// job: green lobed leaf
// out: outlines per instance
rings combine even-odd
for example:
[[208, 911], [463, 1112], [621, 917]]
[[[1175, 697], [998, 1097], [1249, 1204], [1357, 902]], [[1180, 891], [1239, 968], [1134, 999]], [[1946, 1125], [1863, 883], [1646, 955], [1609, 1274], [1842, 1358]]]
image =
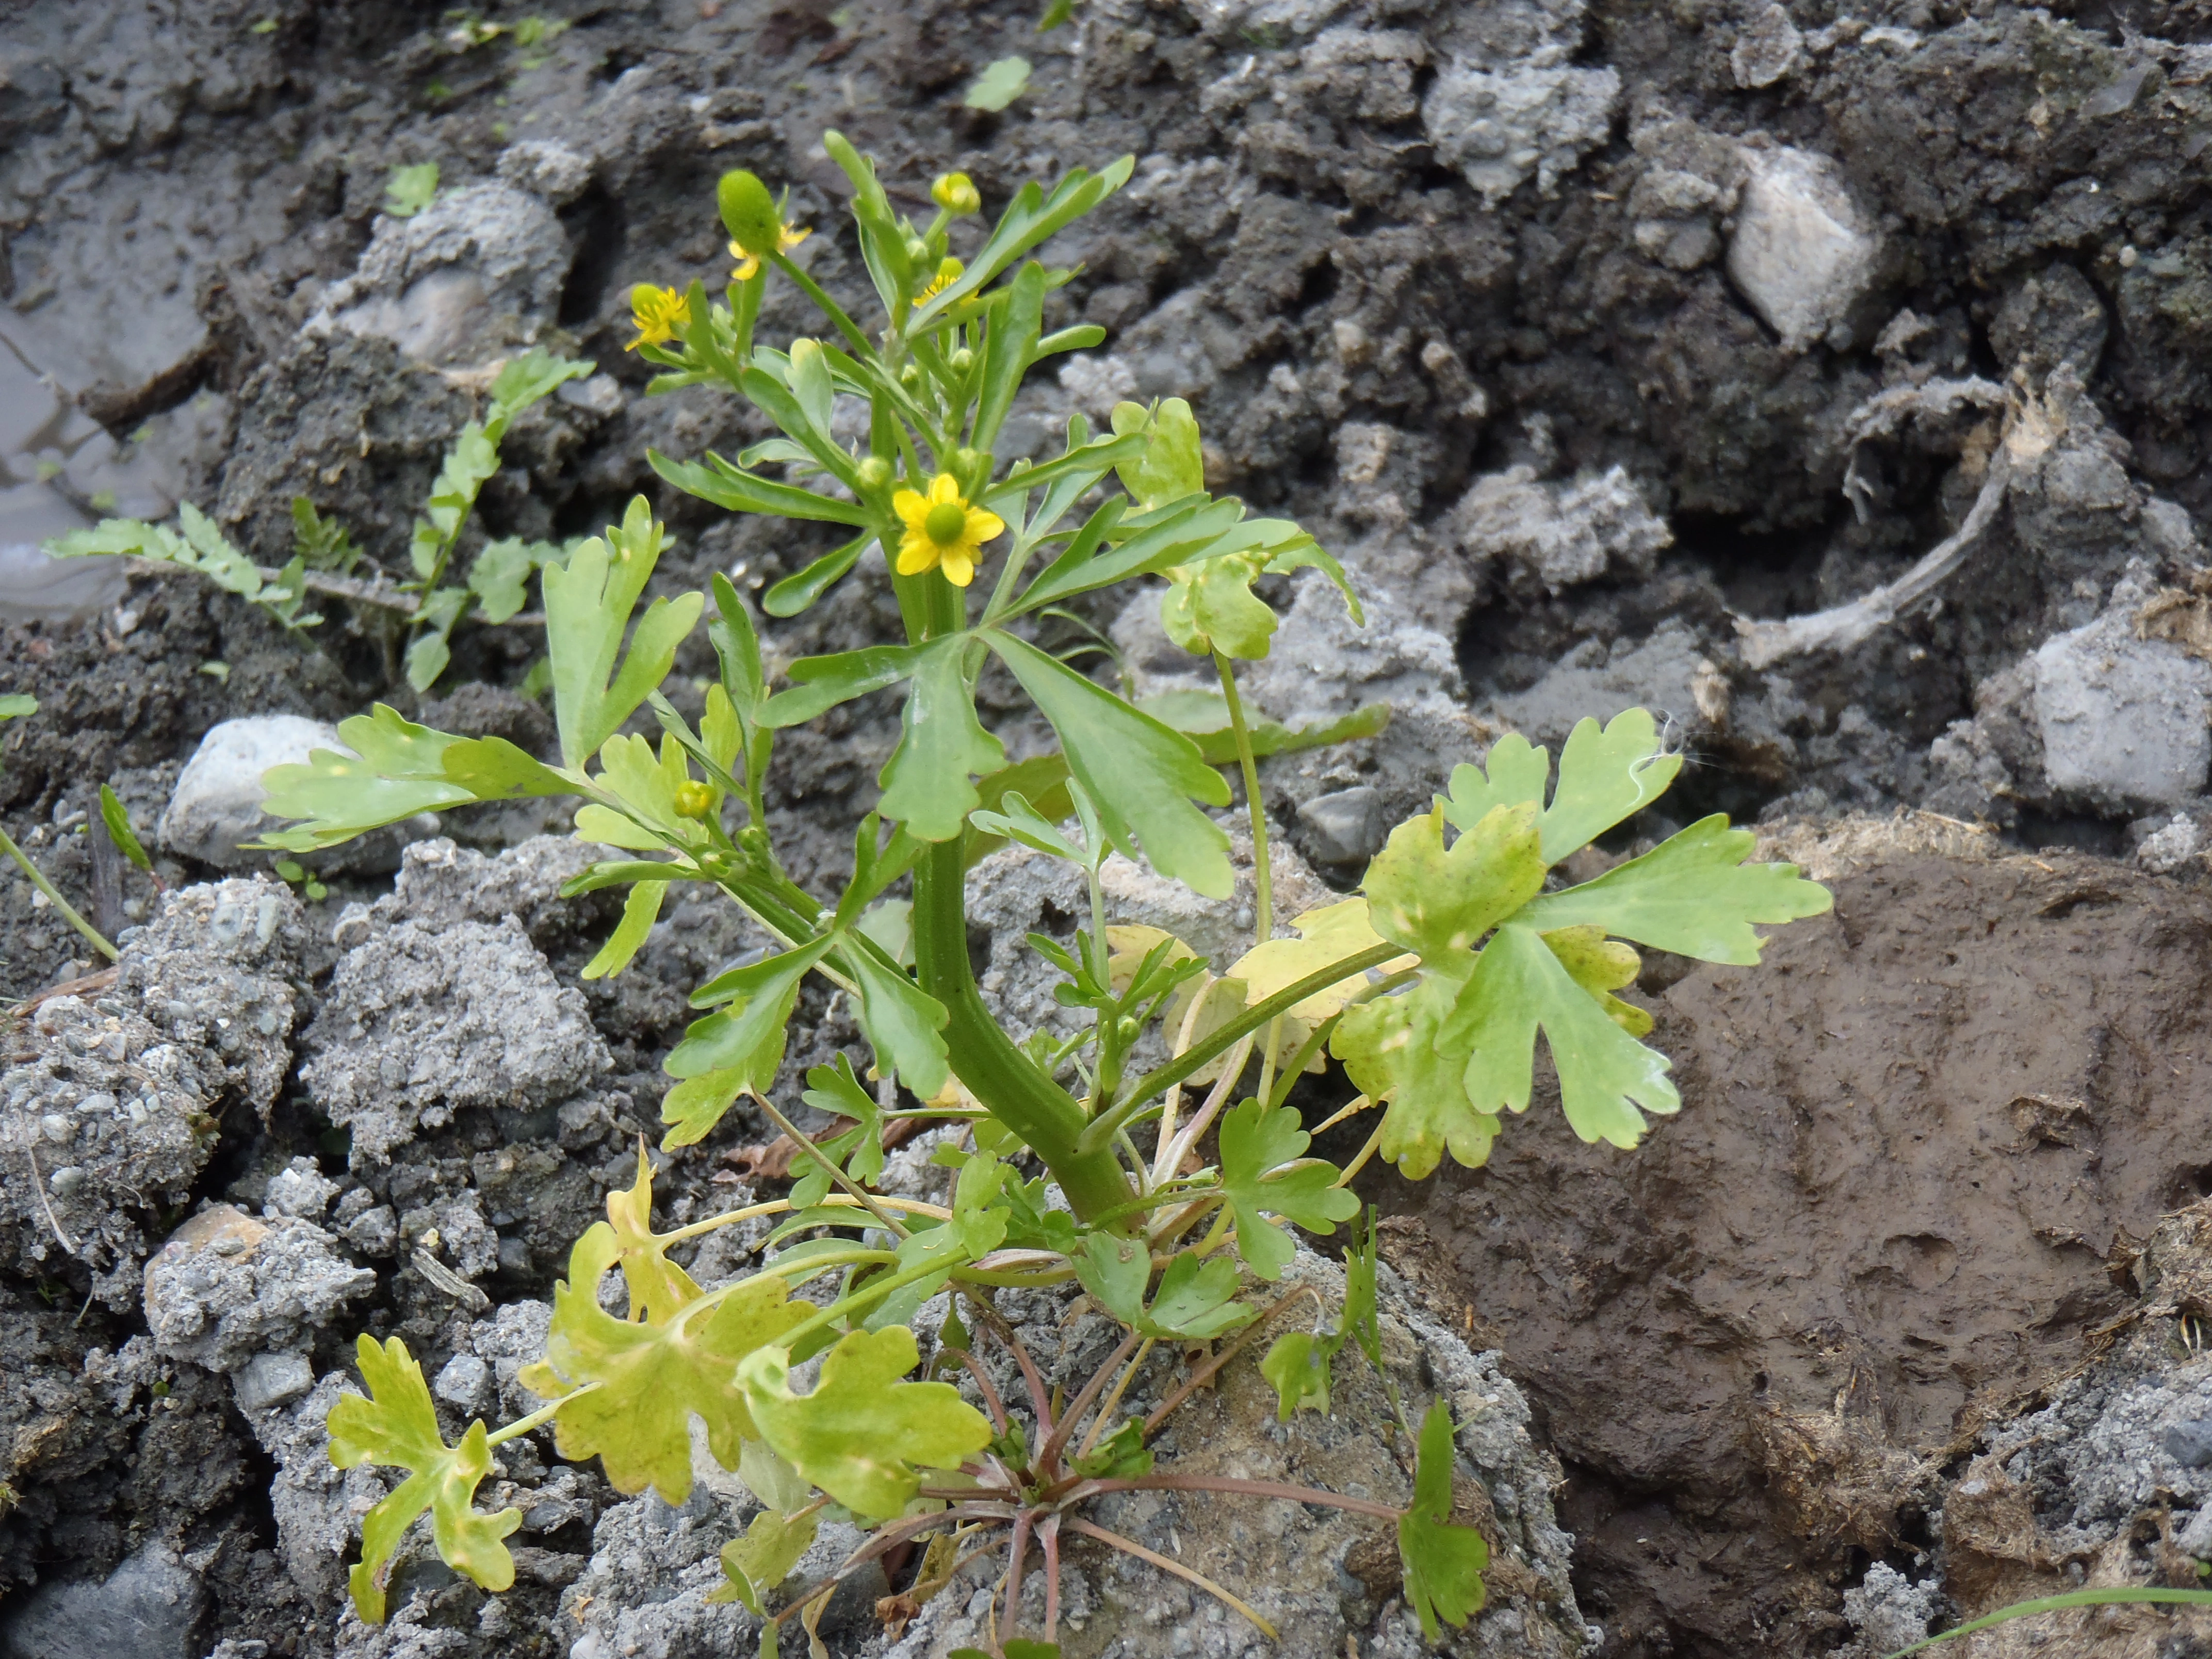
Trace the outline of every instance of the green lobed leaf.
[[963, 275], [944, 290], [916, 307], [909, 327], [910, 334], [927, 328], [992, 282], [1023, 254], [1092, 209], [1125, 185], [1135, 168], [1135, 156], [1123, 155], [1096, 175], [1082, 167], [1068, 168], [1048, 196], [1035, 180], [1024, 185], [1009, 204], [983, 246], [969, 262]]
[[1237, 1252], [1257, 1276], [1268, 1282], [1277, 1279], [1295, 1255], [1295, 1245], [1286, 1234], [1263, 1217], [1266, 1211], [1322, 1236], [1334, 1232], [1334, 1224], [1357, 1215], [1361, 1206], [1357, 1195], [1334, 1185], [1338, 1170], [1326, 1162], [1303, 1158], [1311, 1141], [1294, 1109], [1286, 1106], [1270, 1110], [1261, 1100], [1243, 1101], [1220, 1121], [1219, 1139], [1222, 1191], [1234, 1220]]
[[770, 1346], [747, 1354], [738, 1367], [738, 1383], [762, 1438], [805, 1479], [855, 1514], [875, 1520], [900, 1514], [920, 1486], [919, 1468], [953, 1468], [991, 1443], [991, 1425], [948, 1383], [902, 1381], [918, 1364], [919, 1352], [910, 1328], [896, 1326], [846, 1335], [824, 1356], [817, 1388], [805, 1396], [792, 1392], [787, 1352]]
[[[819, 1110], [854, 1119], [854, 1127], [816, 1143], [819, 1154], [842, 1168], [850, 1179], [861, 1185], [872, 1184], [884, 1169], [881, 1109], [874, 1095], [860, 1085], [849, 1059], [841, 1052], [833, 1066], [810, 1068], [802, 1099]], [[795, 1158], [792, 1166], [797, 1177], [788, 1198], [794, 1210], [804, 1210], [822, 1203], [833, 1184], [828, 1172], [812, 1159]]]
[[1534, 1035], [1540, 1027], [1547, 1039], [1559, 1079], [1564, 1111], [1577, 1135], [1587, 1143], [1602, 1139], [1624, 1149], [1635, 1146], [1646, 1127], [1644, 1111], [1669, 1115], [1680, 1109], [1666, 1058], [1637, 1042], [1571, 975], [1535, 929], [1517, 921], [1500, 929], [1479, 957], [1437, 1042], [1447, 1056], [1468, 1056], [1465, 1080], [1468, 1097], [1478, 1112], [1493, 1115], [1501, 1109], [1525, 1110], [1531, 1093]]
[[1592, 717], [1577, 722], [1561, 753], [1559, 783], [1548, 808], [1542, 805], [1549, 765], [1547, 751], [1512, 733], [1493, 744], [1486, 769], [1466, 763], [1454, 769], [1448, 795], [1439, 802], [1446, 817], [1462, 830], [1471, 828], [1496, 806], [1536, 803], [1540, 807], [1543, 858], [1555, 864], [1663, 793], [1680, 770], [1681, 756], [1666, 753], [1656, 723], [1649, 711], [1632, 708], [1602, 726]]
[[693, 1482], [690, 1420], [695, 1414], [705, 1423], [709, 1451], [726, 1469], [738, 1468], [742, 1439], [759, 1437], [745, 1396], [732, 1380], [740, 1362], [812, 1313], [811, 1304], [790, 1302], [783, 1280], [773, 1274], [747, 1280], [695, 1314], [689, 1305], [659, 1322], [615, 1319], [598, 1302], [599, 1282], [621, 1254], [615, 1229], [600, 1222], [586, 1231], [572, 1249], [568, 1278], [555, 1285], [553, 1317], [544, 1359], [520, 1372], [522, 1383], [544, 1399], [558, 1399], [589, 1382], [598, 1386], [563, 1403], [555, 1418], [556, 1449], [569, 1462], [599, 1456], [610, 1483], [624, 1493], [635, 1493], [649, 1484], [673, 1507], [686, 1502]]
[[1000, 631], [983, 635], [1057, 732], [1073, 773], [1096, 801], [1109, 836], [1127, 850], [1133, 834], [1155, 869], [1209, 898], [1226, 899], [1233, 890], [1225, 832], [1192, 802], [1223, 807], [1230, 801], [1227, 784], [1202, 759], [1190, 739], [1134, 709], [1121, 699], [1036, 648]]
[[1398, 826], [1368, 868], [1361, 886], [1369, 899], [1371, 923], [1381, 937], [1429, 958], [1469, 948], [1494, 927], [1518, 911], [1541, 890], [1546, 868], [1539, 847], [1536, 811], [1526, 804], [1495, 807], [1445, 849], [1441, 812], [1423, 813]]
[[862, 526], [871, 525], [870, 514], [865, 507], [760, 477], [709, 453], [704, 464], [677, 461], [655, 450], [647, 450], [647, 459], [658, 474], [680, 490], [730, 510]]
[[703, 609], [703, 596], [696, 592], [654, 599], [637, 623], [626, 658], [622, 656], [623, 640], [634, 609], [658, 560], [665, 538], [643, 495], [634, 499], [621, 526], [578, 545], [564, 568], [548, 568], [543, 580], [547, 615], [547, 644], [564, 764], [580, 769], [665, 678], [677, 650]]
[[[734, 1072], [744, 1079], [739, 1088], [769, 1088], [782, 1060], [787, 1025], [805, 974], [826, 955], [835, 941], [826, 937], [720, 976], [693, 993], [694, 1004], [728, 1000], [732, 1005], [693, 1023], [663, 1064], [668, 1076], [693, 1080], [713, 1073]], [[668, 1102], [664, 1100], [664, 1119], [674, 1124], [663, 1142], [668, 1149], [693, 1143], [713, 1125], [694, 1115], [679, 1123], [668, 1116]], [[686, 1097], [685, 1105], [696, 1107], [696, 1097]]]
[[878, 646], [794, 661], [786, 672], [793, 686], [769, 698], [763, 706], [759, 719], [763, 726], [777, 729], [806, 722], [841, 703], [900, 683], [914, 673], [917, 661], [926, 652], [951, 644], [957, 635], [920, 646]]
[[1130, 495], [1147, 512], [1182, 497], [1205, 493], [1204, 467], [1200, 429], [1187, 400], [1170, 397], [1150, 409], [1133, 402], [1118, 403], [1110, 412], [1110, 425], [1116, 437], [1140, 436], [1145, 445], [1140, 454], [1116, 467], [1117, 476]]
[[1234, 1301], [1239, 1279], [1234, 1263], [1218, 1256], [1203, 1261], [1194, 1249], [1180, 1252], [1170, 1261], [1149, 1309], [1144, 1297], [1151, 1274], [1151, 1257], [1144, 1242], [1095, 1232], [1087, 1235], [1070, 1261], [1085, 1288], [1101, 1306], [1127, 1327], [1157, 1340], [1207, 1340], [1250, 1323], [1257, 1310]]
[[1535, 898], [1522, 920], [1541, 931], [1595, 924], [1610, 933], [1655, 948], [1713, 962], [1741, 965], [1758, 964], [1763, 941], [1753, 924], [1779, 924], [1826, 913], [1832, 907], [1832, 895], [1787, 863], [1747, 864], [1757, 842], [1752, 830], [1730, 829], [1725, 815], [1716, 814], [1692, 823], [1650, 851], [1583, 885]]
[[1485, 1605], [1486, 1593], [1482, 1575], [1488, 1564], [1488, 1547], [1477, 1529], [1450, 1523], [1453, 1504], [1454, 1431], [1449, 1412], [1440, 1401], [1430, 1406], [1420, 1431], [1413, 1502], [1397, 1522], [1405, 1601], [1419, 1617], [1425, 1638], [1433, 1645], [1440, 1639], [1439, 1620], [1458, 1628]]
[[971, 641], [966, 635], [956, 634], [923, 646], [913, 661], [900, 741], [878, 776], [884, 792], [878, 810], [887, 817], [902, 821], [921, 839], [933, 842], [948, 841], [962, 834], [969, 812], [981, 803], [970, 775], [993, 773], [1006, 764], [1004, 746], [979, 721], [965, 660]]
[[618, 924], [599, 951], [581, 969], [580, 978], [588, 981], [617, 975], [629, 966], [648, 937], [659, 913], [669, 884], [648, 880], [633, 885]]
[[870, 529], [770, 586], [763, 597], [762, 607], [767, 614], [781, 618], [798, 615], [810, 607], [852, 569], [877, 534]]
[[988, 450], [994, 446], [1026, 371], [1036, 359], [1047, 276], [1042, 265], [1033, 261], [1025, 264], [1008, 286], [1006, 304], [994, 313], [988, 322], [981, 356], [980, 381], [969, 442], [975, 449]]
[[420, 1366], [397, 1336], [383, 1346], [365, 1334], [357, 1341], [356, 1358], [370, 1395], [343, 1395], [332, 1407], [327, 1419], [330, 1462], [342, 1470], [368, 1462], [408, 1468], [410, 1477], [362, 1517], [363, 1553], [348, 1577], [356, 1611], [365, 1624], [383, 1622], [389, 1561], [411, 1522], [427, 1509], [432, 1512], [434, 1540], [441, 1559], [486, 1590], [506, 1590], [514, 1581], [514, 1563], [502, 1540], [521, 1525], [521, 1512], [514, 1508], [488, 1515], [472, 1507], [476, 1487], [491, 1469], [491, 1455], [484, 1423], [473, 1421], [457, 1448], [446, 1445]]
[[947, 1048], [941, 1034], [950, 1018], [944, 1006], [922, 990], [907, 973], [871, 951], [855, 947], [845, 955], [860, 991], [860, 1018], [876, 1054], [879, 1071], [897, 1075], [909, 1091], [926, 1101], [941, 1092], [950, 1074]]
[[1170, 585], [1161, 599], [1161, 622], [1169, 638], [1186, 651], [1204, 656], [1217, 650], [1233, 659], [1252, 660], [1267, 657], [1279, 620], [1273, 609], [1251, 592], [1251, 584], [1261, 575], [1263, 561], [1255, 555], [1232, 555], [1170, 568], [1167, 573]]

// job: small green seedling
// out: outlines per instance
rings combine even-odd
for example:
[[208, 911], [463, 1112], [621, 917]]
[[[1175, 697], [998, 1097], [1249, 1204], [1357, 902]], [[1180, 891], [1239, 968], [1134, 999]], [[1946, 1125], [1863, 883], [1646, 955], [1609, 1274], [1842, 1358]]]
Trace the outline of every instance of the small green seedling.
[[[864, 328], [792, 258], [808, 234], [757, 177], [725, 174], [717, 199], [736, 266], [721, 294], [641, 286], [630, 299], [654, 392], [702, 386], [737, 395], [775, 430], [734, 457], [647, 455], [665, 483], [724, 511], [836, 526], [837, 545], [760, 596], [770, 617], [805, 611], [877, 553], [902, 623], [898, 636], [770, 669], [749, 603], [720, 574], [707, 592], [649, 592], [668, 538], [646, 499], [542, 574], [556, 755], [434, 731], [381, 705], [340, 726], [345, 746], [267, 774], [270, 848], [304, 854], [422, 811], [535, 796], [573, 800], [577, 837], [610, 851], [567, 890], [627, 890], [623, 915], [586, 975], [623, 973], [678, 885], [723, 894], [777, 942], [770, 953], [700, 984], [661, 1107], [668, 1152], [706, 1139], [741, 1098], [786, 1130], [799, 1159], [791, 1194], [656, 1233], [649, 1164], [573, 1248], [543, 1358], [521, 1374], [542, 1409], [445, 1442], [399, 1342], [362, 1349], [375, 1403], [333, 1415], [333, 1456], [412, 1472], [365, 1527], [356, 1605], [374, 1620], [404, 1522], [427, 1506], [444, 1559], [488, 1589], [506, 1585], [505, 1518], [472, 1507], [493, 1445], [549, 1422], [563, 1456], [599, 1457], [616, 1489], [684, 1503], [693, 1482], [693, 1433], [762, 1500], [763, 1513], [724, 1552], [727, 1596], [763, 1615], [765, 1654], [793, 1617], [809, 1631], [839, 1582], [909, 1542], [923, 1547], [916, 1596], [944, 1583], [977, 1534], [1006, 1534], [997, 1650], [1043, 1654], [1058, 1633], [1057, 1539], [1082, 1536], [1191, 1581], [1273, 1635], [1235, 1594], [1091, 1519], [1086, 1500], [1115, 1491], [1212, 1490], [1339, 1507], [1396, 1524], [1406, 1601], [1432, 1639], [1483, 1606], [1484, 1541], [1450, 1519], [1455, 1427], [1441, 1402], [1414, 1419], [1382, 1370], [1373, 1227], [1350, 1254], [1340, 1316], [1278, 1336], [1260, 1363], [1286, 1420], [1330, 1401], [1332, 1365], [1349, 1343], [1382, 1376], [1414, 1470], [1408, 1504], [1156, 1468], [1148, 1443], [1178, 1403], [1312, 1291], [1276, 1294], [1299, 1230], [1328, 1237], [1358, 1214], [1351, 1178], [1377, 1154], [1411, 1176], [1486, 1160], [1508, 1114], [1528, 1109], [1540, 1036], [1577, 1134], [1627, 1148], [1680, 1101], [1631, 987], [1640, 945], [1725, 963], [1756, 963], [1761, 927], [1820, 913], [1830, 896], [1786, 865], [1748, 865], [1754, 838], [1711, 817], [1588, 883], [1565, 884], [1559, 865], [1657, 799], [1683, 763], [1643, 709], [1578, 725], [1559, 757], [1510, 737], [1392, 834], [1354, 895], [1276, 926], [1260, 753], [1378, 731], [1382, 711], [1297, 732], [1245, 709], [1235, 664], [1267, 656], [1279, 625], [1260, 579], [1312, 569], [1361, 615], [1344, 570], [1304, 530], [1208, 489], [1196, 418], [1182, 400], [1121, 406], [1103, 434], [1078, 416], [1045, 454], [999, 457], [1024, 376], [1104, 331], [1044, 321], [1069, 272], [1029, 256], [1127, 181], [1133, 158], [1021, 189], [992, 227], [951, 240], [981, 203], [964, 176], [939, 177], [926, 225], [900, 215], [870, 161], [830, 132], [881, 315]], [[904, 690], [900, 735], [854, 835], [852, 878], [830, 891], [793, 878], [770, 831], [764, 787], [779, 733], [891, 688]], [[1012, 844], [1071, 866], [1091, 899], [1073, 939], [1033, 936], [1079, 1029], [1016, 1040], [982, 1000], [969, 957], [967, 875], [976, 860]], [[1218, 696], [1141, 708], [1036, 643], [1039, 620], [1132, 582], [1157, 592], [1169, 636], [1216, 671]], [[1033, 1387], [1024, 1418], [980, 1382], [971, 1399], [937, 1373], [981, 1375], [969, 1321], [1038, 1374], [991, 1300], [997, 1290], [1077, 1283], [1126, 1335], [1070, 1401]], [[1225, 765], [1240, 775], [1253, 843], [1254, 945], [1224, 972], [1167, 932], [1108, 924], [1103, 871], [1117, 852], [1215, 902], [1232, 897]], [[814, 1143], [775, 1099], [793, 1011], [810, 977], [843, 994], [873, 1060], [812, 1067], [805, 1100], [850, 1125]], [[935, 1153], [956, 1177], [943, 1204], [878, 1191], [890, 1130], [919, 1115], [966, 1124], [974, 1139]], [[1343, 1169], [1316, 1157], [1289, 1090], [1334, 1058], [1360, 1093], [1336, 1118], [1376, 1114], [1365, 1148]], [[716, 1227], [775, 1218], [757, 1272], [707, 1291], [670, 1254]], [[978, 713], [977, 679], [994, 664], [1052, 737], [1048, 750], [1016, 763]], [[1116, 1414], [1130, 1382], [1158, 1351], [1213, 1340], [1224, 1349], [1141, 1422]], [[467, 446], [417, 539], [416, 571], [434, 593], [481, 466]], [[775, 1607], [780, 1588], [832, 1510], [869, 1530], [842, 1565]], [[702, 622], [720, 668], [692, 718], [661, 693], [681, 645]], [[815, 307], [825, 332], [772, 346], [755, 337], [765, 291], [779, 280]], [[1043, 1643], [1024, 1647], [1020, 1586], [1041, 1540], [1046, 1582]], [[937, 1295], [953, 1298], [927, 1371], [913, 1322]], [[600, 1286], [619, 1271], [629, 1316], [607, 1312]]]
[[592, 374], [595, 365], [532, 349], [504, 363], [492, 381], [484, 416], [465, 426], [445, 459], [407, 550], [416, 578], [387, 589], [345, 580], [363, 556], [342, 522], [324, 516], [304, 495], [293, 501], [294, 557], [278, 572], [263, 570], [231, 544], [203, 512], [188, 503], [179, 506], [178, 531], [133, 520], [110, 519], [48, 542], [44, 550], [55, 556], [130, 556], [191, 569], [263, 610], [295, 635], [321, 624], [322, 615], [303, 609], [307, 592], [318, 589], [373, 608], [387, 608], [408, 617], [413, 635], [403, 659], [406, 679], [416, 692], [427, 691], [450, 664], [452, 637], [459, 623], [471, 617], [494, 623], [510, 621], [524, 610], [529, 580], [568, 557], [568, 547], [511, 537], [487, 541], [475, 555], [463, 582], [446, 581], [479, 493], [499, 469], [499, 447], [512, 421], [568, 381]]
[[1026, 91], [1032, 67], [1029, 61], [1019, 57], [1011, 57], [993, 61], [970, 86], [962, 100], [967, 107], [994, 113], [1002, 112]]
[[[0, 828], [0, 849], [22, 871], [40, 895], [102, 956], [111, 962], [118, 959], [116, 947], [64, 899], [60, 892], [6, 832]], [[24, 694], [0, 694], [0, 722], [35, 715], [40, 706], [35, 697]]]
[[440, 167], [435, 161], [395, 167], [388, 179], [383, 211], [389, 216], [397, 219], [412, 218], [429, 207], [434, 200], [439, 188]]

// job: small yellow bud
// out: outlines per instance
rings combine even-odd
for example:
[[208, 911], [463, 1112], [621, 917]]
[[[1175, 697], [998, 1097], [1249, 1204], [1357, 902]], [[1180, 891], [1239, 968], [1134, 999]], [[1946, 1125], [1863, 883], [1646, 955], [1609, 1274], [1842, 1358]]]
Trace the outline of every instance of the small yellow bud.
[[693, 819], [702, 818], [711, 811], [714, 804], [714, 792], [708, 785], [696, 781], [688, 781], [676, 787], [674, 793], [675, 811], [683, 817]]
[[977, 214], [981, 209], [980, 193], [969, 176], [961, 173], [947, 173], [938, 176], [931, 186], [931, 198], [942, 209], [957, 217]]
[[947, 359], [949, 366], [955, 374], [965, 375], [972, 367], [974, 362], [974, 354], [971, 349], [963, 347], [953, 351]]
[[899, 378], [902, 385], [910, 391], [918, 389], [922, 380], [922, 371], [918, 364], [909, 362], [900, 371]]
[[860, 461], [857, 469], [859, 487], [863, 493], [876, 493], [888, 486], [893, 478], [895, 471], [891, 462], [883, 457], [871, 456]]
[[775, 204], [765, 185], [751, 172], [738, 168], [723, 175], [717, 188], [720, 214], [735, 244], [744, 253], [758, 259], [777, 252], [781, 225]]

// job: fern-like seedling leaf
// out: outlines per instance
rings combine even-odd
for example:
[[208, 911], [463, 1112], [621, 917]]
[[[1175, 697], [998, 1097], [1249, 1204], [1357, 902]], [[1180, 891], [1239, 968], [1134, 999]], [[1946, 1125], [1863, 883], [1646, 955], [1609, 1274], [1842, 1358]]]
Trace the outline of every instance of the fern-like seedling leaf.
[[738, 1382], [763, 1439], [806, 1480], [857, 1515], [877, 1519], [897, 1515], [920, 1490], [920, 1468], [953, 1468], [991, 1443], [990, 1423], [945, 1382], [901, 1381], [918, 1364], [919, 1350], [909, 1328], [893, 1327], [845, 1335], [825, 1356], [816, 1389], [804, 1396], [792, 1392], [787, 1351], [769, 1346], [748, 1354], [738, 1368]]
[[363, 1559], [349, 1571], [349, 1587], [357, 1612], [366, 1624], [383, 1622], [389, 1564], [409, 1527], [426, 1509], [432, 1512], [434, 1541], [441, 1559], [486, 1590], [505, 1590], [513, 1585], [515, 1565], [502, 1540], [521, 1525], [517, 1508], [488, 1515], [473, 1508], [474, 1491], [491, 1468], [491, 1453], [483, 1421], [472, 1422], [458, 1447], [446, 1445], [420, 1366], [398, 1337], [383, 1345], [365, 1334], [357, 1340], [357, 1363], [370, 1395], [345, 1395], [332, 1407], [327, 1420], [331, 1462], [343, 1470], [367, 1462], [408, 1468], [410, 1477], [362, 1517]]
[[632, 502], [621, 526], [578, 545], [564, 568], [549, 566], [542, 579], [547, 616], [547, 643], [563, 762], [572, 769], [580, 768], [665, 678], [679, 643], [688, 635], [703, 610], [704, 596], [696, 592], [654, 599], [637, 623], [627, 656], [622, 656], [623, 635], [663, 545], [664, 534], [642, 495]]
[[1425, 1638], [1432, 1644], [1440, 1639], [1439, 1620], [1460, 1627], [1486, 1603], [1482, 1575], [1488, 1564], [1488, 1548], [1478, 1530], [1450, 1523], [1453, 1502], [1454, 1431], [1449, 1412], [1440, 1401], [1431, 1405], [1420, 1431], [1413, 1500], [1398, 1523], [1404, 1595], [1420, 1620]]
[[522, 1371], [520, 1380], [542, 1398], [556, 1399], [593, 1383], [560, 1407], [554, 1419], [559, 1453], [573, 1462], [599, 1456], [610, 1482], [620, 1492], [635, 1494], [649, 1484], [672, 1506], [687, 1501], [692, 1480], [690, 1419], [696, 1414], [706, 1425], [708, 1449], [725, 1468], [737, 1468], [742, 1440], [758, 1436], [734, 1377], [739, 1362], [811, 1313], [811, 1304], [789, 1301], [784, 1281], [772, 1275], [749, 1279], [710, 1298], [696, 1295], [657, 1321], [649, 1310], [682, 1294], [690, 1279], [652, 1252], [659, 1264], [631, 1280], [633, 1297], [644, 1281], [643, 1320], [617, 1320], [599, 1305], [599, 1280], [625, 1255], [625, 1239], [606, 1223], [589, 1228], [573, 1248], [568, 1279], [554, 1287], [554, 1311], [544, 1358]]

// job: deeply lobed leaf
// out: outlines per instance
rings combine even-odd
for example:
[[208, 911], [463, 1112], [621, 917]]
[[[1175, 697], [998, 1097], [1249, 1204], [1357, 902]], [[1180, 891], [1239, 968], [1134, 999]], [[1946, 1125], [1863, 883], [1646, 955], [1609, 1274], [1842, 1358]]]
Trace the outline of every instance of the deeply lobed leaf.
[[349, 1571], [349, 1583], [357, 1612], [366, 1624], [383, 1622], [389, 1563], [411, 1522], [427, 1509], [433, 1514], [434, 1539], [442, 1560], [485, 1589], [505, 1590], [514, 1580], [514, 1561], [502, 1540], [521, 1524], [521, 1513], [514, 1508], [487, 1515], [473, 1508], [474, 1491], [492, 1467], [487, 1431], [482, 1419], [472, 1422], [459, 1446], [446, 1445], [421, 1368], [398, 1337], [382, 1346], [365, 1334], [357, 1341], [356, 1358], [370, 1396], [346, 1394], [332, 1407], [327, 1420], [330, 1460], [342, 1470], [368, 1462], [406, 1468], [410, 1477], [362, 1517], [363, 1559]]

